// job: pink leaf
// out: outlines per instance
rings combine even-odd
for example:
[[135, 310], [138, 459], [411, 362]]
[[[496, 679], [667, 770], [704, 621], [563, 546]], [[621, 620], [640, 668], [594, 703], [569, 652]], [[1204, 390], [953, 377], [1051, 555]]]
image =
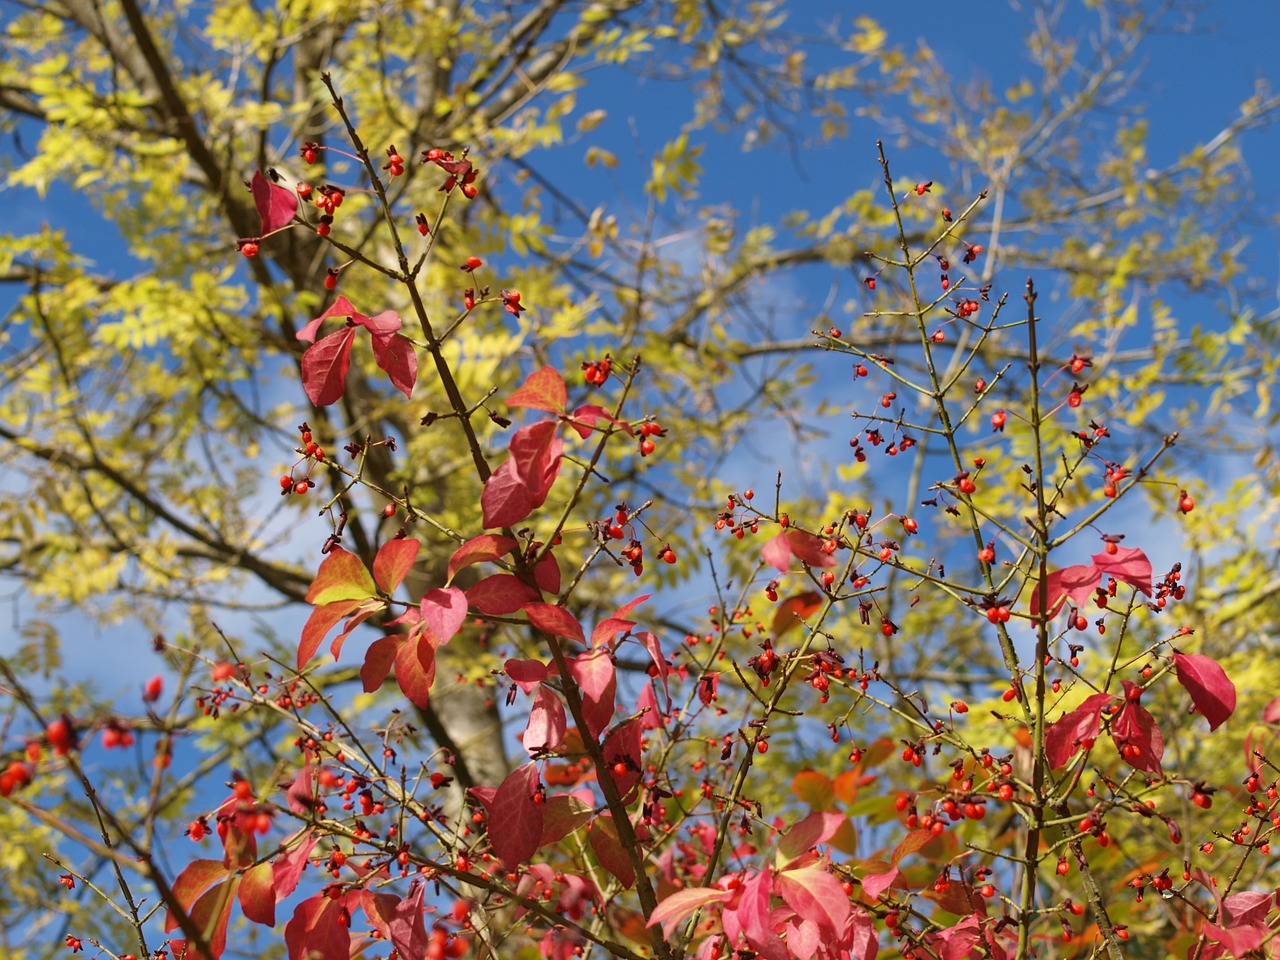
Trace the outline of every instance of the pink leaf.
[[663, 652], [659, 638], [651, 632], [645, 631], [632, 636], [642, 643], [653, 661], [654, 667], [649, 671], [651, 675], [656, 676], [662, 680], [664, 693], [669, 697], [667, 677], [674, 671]]
[[393, 594], [413, 566], [421, 545], [418, 540], [405, 538], [387, 541], [379, 550], [374, 560], [372, 572], [374, 581], [381, 590], [389, 596]]
[[650, 595], [643, 595], [632, 600], [621, 608], [612, 616], [598, 622], [592, 631], [591, 646], [596, 647], [607, 641], [612, 640], [614, 636], [630, 629], [635, 626], [635, 622], [627, 617], [633, 609], [644, 601], [648, 599]]
[[489, 576], [466, 589], [465, 594], [470, 605], [482, 613], [495, 616], [504, 616], [520, 610], [529, 602], [538, 600], [539, 596], [538, 592], [516, 576], [504, 573]]
[[816, 812], [810, 814], [790, 828], [780, 842], [778, 849], [779, 861], [784, 864], [801, 856], [818, 844], [827, 842], [848, 819], [846, 815], [832, 812]]
[[759, 949], [767, 944], [772, 934], [770, 919], [770, 900], [773, 890], [773, 878], [765, 869], [742, 884], [739, 889], [739, 899], [736, 914], [742, 930], [749, 941]]
[[393, 912], [387, 919], [387, 936], [402, 957], [416, 957], [425, 956], [428, 952], [428, 940], [424, 919], [424, 896], [426, 885], [415, 883], [409, 894], [397, 903]]
[[661, 924], [664, 938], [669, 939], [673, 930], [695, 912], [710, 904], [727, 902], [733, 895], [732, 891], [703, 887], [697, 887], [678, 891], [669, 895], [656, 906], [649, 918], [647, 926]]
[[1152, 564], [1142, 549], [1133, 548], [1118, 548], [1114, 555], [1104, 552], [1091, 556], [1094, 565], [1101, 573], [1109, 575], [1136, 588], [1148, 596], [1152, 596]]
[[583, 439], [587, 438], [596, 426], [597, 422], [602, 419], [620, 427], [629, 435], [634, 436], [634, 430], [629, 423], [616, 418], [604, 407], [594, 404], [584, 404], [575, 409], [570, 416], [569, 424]]
[[406, 642], [403, 637], [393, 635], [380, 638], [372, 643], [366, 652], [365, 660], [360, 672], [363, 690], [367, 693], [376, 691], [382, 686], [396, 658], [399, 645]]
[[786, 533], [790, 547], [793, 556], [812, 567], [824, 568], [836, 566], [837, 560], [833, 553], [827, 553], [823, 548], [825, 540], [817, 536], [798, 530], [788, 530]]
[[[1048, 617], [1052, 618], [1060, 611], [1065, 599], [1070, 598], [1077, 608], [1083, 608], [1090, 599], [1101, 578], [1101, 572], [1093, 565], [1085, 566], [1077, 565], [1059, 569], [1048, 574], [1044, 584], [1048, 602]], [[1031, 583], [1030, 611], [1033, 617], [1039, 615], [1041, 598], [1041, 589], [1039, 584]]]
[[305, 597], [307, 603], [321, 605], [351, 599], [363, 600], [378, 595], [374, 580], [359, 557], [335, 546], [322, 563]]
[[307, 817], [315, 812], [315, 802], [312, 778], [312, 769], [310, 763], [305, 763], [286, 792], [287, 803], [290, 811], [302, 817]]
[[403, 323], [398, 313], [393, 310], [387, 310], [368, 318], [358, 313], [352, 313], [352, 319], [356, 325], [363, 327], [368, 330], [374, 340], [389, 337], [402, 328]]
[[275, 911], [276, 899], [274, 887], [274, 874], [271, 862], [263, 861], [246, 871], [242, 876], [238, 894], [242, 910], [246, 918], [254, 922], [268, 926], [275, 926]]
[[259, 171], [255, 171], [251, 183], [251, 191], [256, 207], [261, 219], [261, 234], [265, 236], [292, 222], [296, 213], [298, 201], [295, 192], [272, 182]]
[[1269, 702], [1263, 710], [1262, 715], [1263, 722], [1271, 724], [1275, 724], [1280, 723], [1280, 696]]
[[1226, 896], [1222, 904], [1221, 917], [1226, 927], [1260, 926], [1265, 924], [1267, 915], [1271, 909], [1275, 896], [1273, 892], [1243, 891]]
[[848, 897], [843, 891], [839, 881], [825, 869], [815, 865], [792, 870], [785, 870], [778, 873], [775, 882], [776, 891], [800, 917], [817, 923], [830, 936], [843, 932], [849, 913], [850, 906]]
[[309, 830], [299, 835], [299, 842], [290, 846], [272, 861], [273, 875], [273, 886], [277, 902], [290, 896], [296, 889], [307, 866], [310, 853], [317, 841], [316, 836]]
[[509, 871], [529, 860], [537, 850], [542, 834], [543, 808], [533, 800], [538, 784], [538, 772], [531, 762], [519, 768], [510, 774], [498, 788], [489, 810], [488, 829], [493, 851]]
[[899, 879], [899, 872], [896, 865], [886, 872], [866, 875], [862, 878], [862, 889], [865, 894], [874, 900], [879, 898], [882, 893], [893, 885]]
[[597, 737], [608, 725], [614, 713], [616, 686], [616, 672], [612, 657], [606, 649], [601, 648], [580, 655], [570, 663], [570, 671], [580, 690], [583, 702], [583, 712], [590, 736]]
[[580, 623], [563, 607], [543, 602], [533, 602], [525, 605], [524, 609], [531, 623], [538, 629], [547, 634], [574, 640], [585, 645], [586, 639]]
[[415, 641], [405, 641], [400, 645], [395, 658], [396, 679], [402, 691], [409, 700], [417, 706], [425, 708], [429, 699], [429, 693], [435, 678], [435, 649], [427, 639]]
[[567, 400], [567, 390], [564, 380], [556, 370], [549, 366], [544, 367], [528, 376], [523, 385], [514, 392], [506, 401], [508, 406], [532, 408], [555, 413], [563, 413]]
[[[1152, 715], [1135, 700], [1130, 699], [1130, 692], [1137, 687], [1130, 681], [1124, 679], [1123, 684], [1125, 692], [1124, 703], [1120, 711], [1112, 720], [1110, 730], [1114, 741], [1123, 758], [1136, 768], [1158, 775], [1162, 775], [1161, 762], [1163, 751], [1163, 740], [1161, 732]], [[1125, 756], [1124, 747], [1128, 745], [1137, 746], [1137, 754]]]
[[507, 660], [504, 665], [504, 669], [508, 676], [526, 693], [532, 693], [550, 674], [547, 665], [538, 660], [512, 658]]
[[1173, 655], [1177, 678], [1190, 695], [1197, 709], [1208, 721], [1212, 732], [1232, 715], [1236, 706], [1237, 694], [1235, 686], [1218, 663], [1210, 657], [1197, 654], [1183, 654], [1175, 651]]
[[[851, 930], [847, 949], [850, 960], [875, 960], [879, 946], [878, 937], [872, 917], [865, 911], [860, 908], [854, 908], [852, 917]], [[997, 960], [1004, 960], [1001, 955], [993, 954]]]
[[564, 707], [556, 693], [545, 686], [539, 685], [532, 705], [529, 720], [522, 741], [522, 745], [532, 758], [559, 750], [563, 743], [567, 728], [567, 719]]
[[323, 639], [337, 622], [360, 607], [364, 601], [356, 598], [342, 601], [316, 606], [311, 613], [303, 629], [297, 656], [297, 669], [302, 670], [314, 655]]
[[1048, 726], [1045, 732], [1046, 757], [1052, 770], [1063, 766], [1080, 748], [1085, 741], [1095, 740], [1100, 732], [1100, 718], [1102, 710], [1114, 700], [1114, 696], [1099, 693], [1088, 697], [1082, 705]]
[[366, 320], [344, 296], [339, 295], [331, 305], [318, 317], [310, 321], [295, 337], [300, 341], [313, 343], [323, 322], [331, 318], [341, 318], [356, 321]]
[[447, 587], [440, 589], [434, 589], [425, 594], [420, 604], [421, 620], [420, 630], [423, 636], [428, 639], [434, 649], [450, 641], [457, 634], [465, 620], [468, 606], [467, 597], [463, 591], [455, 587]]
[[470, 539], [456, 550], [449, 561], [447, 577], [451, 582], [459, 570], [479, 562], [495, 560], [507, 555], [518, 547], [518, 542], [508, 537], [492, 534], [484, 534]]
[[588, 838], [592, 849], [601, 865], [620, 882], [625, 889], [629, 889], [635, 882], [635, 871], [630, 859], [618, 836], [615, 823], [610, 815], [605, 814], [595, 818], [588, 831]]
[[398, 333], [372, 337], [372, 346], [375, 360], [379, 368], [385, 372], [393, 386], [404, 394], [406, 398], [411, 397], [417, 376], [418, 362], [415, 347], [409, 339]]
[[301, 368], [304, 391], [315, 406], [327, 406], [337, 401], [344, 394], [345, 380], [350, 364], [351, 349], [355, 334], [355, 327], [348, 327], [324, 338], [309, 348], [303, 355]]
[[765, 544], [761, 550], [761, 559], [767, 564], [784, 573], [788, 571], [790, 565], [791, 549], [786, 530], [782, 530]]

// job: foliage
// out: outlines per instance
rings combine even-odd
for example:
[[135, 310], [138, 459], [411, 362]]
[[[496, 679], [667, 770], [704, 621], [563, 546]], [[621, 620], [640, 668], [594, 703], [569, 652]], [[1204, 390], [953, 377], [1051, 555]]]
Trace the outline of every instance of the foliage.
[[[1227, 239], [1244, 180], [1237, 139], [1278, 107], [1259, 95], [1218, 136], [1155, 170], [1143, 123], [1098, 125], [1098, 111], [1127, 101], [1137, 49], [1165, 13], [1128, 3], [1099, 11], [1111, 31], [1088, 58], [1060, 22], [1038, 20], [1030, 39], [1037, 76], [1001, 95], [956, 85], [926, 47], [908, 54], [871, 20], [858, 20], [837, 57], [788, 34], [781, 7], [689, 4], [281, 4], [264, 14], [238, 2], [146, 12], [128, 0], [24, 11], [9, 21], [0, 97], [13, 132], [39, 146], [7, 171], [9, 185], [75, 194], [120, 236], [124, 278], [98, 271], [76, 229], [3, 236], [3, 269], [18, 293], [2, 331], [8, 366], [0, 428], [15, 475], [0, 500], [6, 571], [45, 606], [161, 631], [141, 708], [32, 679], [62, 654], [56, 625], [28, 620], [28, 643], [6, 658], [5, 868], [32, 881], [6, 890], [0, 910], [46, 916], [10, 954], [62, 952], [81, 938], [113, 952], [317, 956], [498, 954], [723, 955], [737, 944], [764, 956], [1027, 956], [1051, 936], [1060, 950], [1238, 955], [1261, 947], [1276, 913], [1262, 886], [1275, 807], [1272, 694], [1258, 665], [1276, 592], [1265, 506], [1277, 483], [1271, 449], [1274, 319], [1253, 312], [1242, 251]], [[718, 137], [756, 148], [817, 126], [824, 144], [847, 134], [850, 102], [926, 152], [909, 154], [934, 180], [885, 183], [763, 225], [717, 201]], [[591, 171], [626, 170], [587, 69], [645, 71], [695, 92], [689, 120], [640, 163], [634, 196], [588, 209], [562, 159], [569, 141]], [[1204, 454], [1256, 450], [1255, 473], [1230, 497], [1213, 495]], [[266, 648], [216, 624], [237, 610], [289, 604]], [[1189, 328], [1177, 310], [1206, 292], [1240, 305], [1221, 329]], [[1143, 512], [1120, 512], [1143, 496], [1182, 525], [1185, 550], [1155, 539]], [[781, 471], [766, 497], [783, 431], [830, 472]], [[679, 583], [716, 594], [705, 620], [679, 616]], [[1075, 319], [1039, 320], [1036, 287], [1072, 298]], [[840, 290], [822, 307], [778, 297], [782, 281]], [[1035, 269], [1020, 319], [1001, 294], [1018, 267]], [[1189, 705], [1216, 731], [1202, 742], [1173, 736]], [[755, 444], [771, 452], [763, 477], [733, 456]], [[319, 497], [324, 529], [285, 536]], [[821, 436], [845, 432], [852, 412], [857, 431], [838, 459]], [[101, 750], [133, 744], [155, 752], [123, 764]], [[1259, 414], [1250, 427], [1231, 417], [1245, 397]], [[1100, 533], [1088, 565], [1074, 545]]]

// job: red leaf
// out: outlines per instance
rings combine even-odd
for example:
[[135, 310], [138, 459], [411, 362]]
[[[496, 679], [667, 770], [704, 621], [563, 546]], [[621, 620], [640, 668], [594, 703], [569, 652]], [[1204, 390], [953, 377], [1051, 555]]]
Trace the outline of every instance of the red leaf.
[[284, 936], [289, 953], [289, 960], [348, 960], [350, 953], [350, 935], [348, 927], [342, 923], [343, 909], [338, 902], [331, 900], [324, 892], [298, 903], [292, 918], [285, 926]]
[[1243, 891], [1226, 896], [1222, 902], [1221, 917], [1226, 927], [1255, 926], [1264, 925], [1275, 896], [1274, 892]]
[[598, 622], [593, 629], [591, 640], [591, 647], [597, 647], [607, 641], [611, 640], [618, 634], [629, 630], [635, 626], [635, 621], [628, 618], [629, 613], [642, 602], [648, 599], [650, 595], [644, 595], [629, 602], [621, 608], [612, 616]]
[[754, 947], [762, 953], [766, 951], [771, 940], [774, 936], [771, 926], [770, 900], [772, 895], [773, 879], [768, 870], [763, 870], [742, 884], [739, 890], [739, 898], [736, 914], [743, 933]]
[[[1136, 685], [1125, 679], [1123, 683], [1125, 693], [1124, 704], [1120, 711], [1111, 721], [1111, 734], [1124, 759], [1136, 768], [1158, 775], [1162, 775], [1161, 762], [1163, 751], [1163, 740], [1161, 732], [1152, 715], [1137, 702], [1129, 698], [1129, 693]], [[1136, 756], [1124, 757], [1123, 747], [1130, 744], [1136, 746], [1139, 752]]]
[[570, 663], [570, 671], [580, 690], [583, 702], [583, 711], [590, 736], [596, 737], [609, 725], [614, 712], [616, 688], [616, 671], [612, 657], [606, 649], [598, 649], [580, 655]]
[[577, 797], [570, 795], [547, 796], [544, 807], [543, 831], [539, 847], [555, 843], [577, 830], [590, 820], [592, 811], [590, 806]]
[[664, 692], [670, 698], [667, 678], [674, 670], [663, 654], [659, 638], [651, 632], [646, 631], [633, 635], [634, 639], [642, 643], [653, 661], [654, 667], [650, 674], [659, 677], [662, 681]]
[[481, 496], [482, 520], [484, 528], [512, 527], [524, 520], [538, 506], [528, 485], [519, 475], [514, 461], [508, 458], [493, 472], [485, 483]]
[[[621, 724], [609, 733], [601, 747], [606, 769], [603, 773], [613, 781], [618, 794], [625, 801], [632, 789], [639, 780], [642, 768], [641, 761], [643, 726], [638, 720], [632, 719]], [[620, 762], [626, 768], [624, 773], [620, 775], [615, 770]]]
[[323, 639], [337, 622], [360, 607], [364, 601], [357, 599], [343, 601], [316, 606], [311, 613], [304, 627], [297, 655], [297, 669], [301, 671], [314, 655]]
[[251, 191], [256, 207], [261, 219], [261, 234], [265, 236], [292, 222], [296, 213], [298, 201], [295, 192], [272, 182], [259, 171], [255, 171], [251, 183]]
[[305, 597], [306, 602], [316, 605], [328, 604], [337, 601], [355, 599], [361, 600], [378, 595], [374, 580], [358, 557], [338, 547], [334, 547], [322, 563]]
[[344, 394], [345, 380], [350, 364], [351, 349], [355, 334], [355, 327], [348, 327], [324, 338], [309, 348], [303, 355], [301, 368], [304, 391], [315, 406], [327, 406], [337, 401]]
[[585, 645], [586, 639], [580, 623], [563, 607], [543, 602], [533, 602], [525, 605], [524, 609], [531, 623], [538, 629], [550, 635], [575, 640]]
[[418, 372], [418, 361], [415, 347], [409, 339], [398, 333], [385, 336], [373, 336], [371, 342], [376, 363], [388, 376], [392, 385], [408, 398], [412, 395]]
[[1083, 741], [1096, 739], [1100, 731], [1100, 712], [1115, 699], [1112, 695], [1100, 693], [1090, 696], [1076, 709], [1064, 715], [1045, 729], [1046, 758], [1052, 770], [1063, 766], [1080, 748]]
[[532, 693], [551, 673], [547, 665], [538, 660], [510, 658], [504, 663], [504, 670], [513, 681], [526, 693]]
[[791, 630], [800, 626], [822, 606], [823, 596], [819, 592], [811, 590], [789, 597], [778, 605], [772, 623], [775, 640]]
[[549, 366], [544, 367], [530, 374], [522, 386], [515, 391], [506, 401], [508, 406], [531, 408], [556, 413], [563, 413], [567, 400], [567, 390], [564, 380], [556, 370]]
[[538, 600], [539, 596], [538, 592], [514, 575], [502, 573], [489, 576], [466, 589], [465, 594], [470, 605], [482, 613], [497, 616], [508, 615], [521, 609], [529, 602]]
[[403, 637], [393, 635], [380, 638], [372, 643], [366, 652], [365, 660], [360, 672], [363, 690], [367, 693], [376, 691], [382, 686], [396, 658], [399, 645], [406, 642]]
[[675, 892], [663, 899], [655, 908], [648, 919], [647, 926], [662, 924], [664, 938], [669, 939], [673, 930], [683, 921], [702, 908], [713, 903], [724, 903], [733, 897], [733, 891], [704, 887], [696, 887]]
[[565, 709], [557, 694], [545, 686], [539, 685], [531, 710], [529, 720], [522, 741], [523, 748], [533, 757], [558, 750], [563, 743], [567, 726], [567, 719]]
[[1275, 724], [1280, 723], [1280, 696], [1270, 701], [1263, 710], [1262, 717], [1263, 722], [1271, 724]]
[[568, 420], [569, 424], [583, 439], [587, 438], [596, 426], [597, 421], [603, 419], [622, 428], [629, 435], [634, 436], [634, 430], [629, 423], [618, 419], [603, 407], [595, 404], [584, 404], [575, 409]]
[[238, 893], [241, 907], [246, 918], [254, 922], [268, 926], [275, 926], [275, 914], [276, 898], [274, 886], [274, 872], [271, 862], [263, 861], [248, 870], [243, 874]]
[[273, 871], [273, 885], [277, 902], [290, 896], [296, 889], [307, 865], [309, 856], [317, 841], [316, 836], [309, 830], [299, 835], [299, 842], [289, 847], [272, 861]]
[[530, 762], [512, 772], [498, 788], [489, 810], [488, 831], [493, 850], [509, 871], [529, 860], [537, 850], [541, 840], [543, 821], [543, 808], [533, 800], [539, 782], [536, 766]]
[[[186, 913], [190, 914], [195, 903], [203, 892], [216, 882], [228, 877], [229, 872], [227, 867], [222, 861], [207, 859], [197, 859], [188, 864], [175, 879], [171, 888], [174, 898]], [[166, 915], [165, 928], [166, 932], [176, 929], [180, 924], [171, 912]]]
[[534, 566], [534, 580], [538, 587], [546, 594], [554, 596], [560, 592], [561, 586], [561, 572], [558, 562], [553, 554], [548, 551]]
[[839, 881], [824, 868], [814, 865], [792, 870], [781, 871], [775, 879], [775, 890], [801, 918], [815, 922], [830, 936], [837, 936], [842, 933], [849, 916], [850, 906], [848, 896], [844, 894]]
[[374, 560], [372, 574], [377, 586], [388, 596], [393, 594], [413, 566], [421, 545], [418, 540], [405, 538], [387, 541], [379, 550]]
[[380, 600], [369, 600], [364, 602], [346, 622], [341, 633], [331, 642], [330, 651], [336, 662], [339, 656], [344, 643], [357, 626], [375, 614], [386, 609], [386, 603]]
[[468, 604], [466, 594], [455, 586], [432, 590], [425, 594], [420, 604], [421, 620], [416, 630], [430, 642], [433, 648], [437, 648], [451, 640], [459, 631], [466, 618]]
[[635, 872], [631, 860], [619, 839], [615, 825], [611, 816], [604, 814], [593, 820], [588, 831], [588, 838], [592, 849], [601, 865], [621, 883], [624, 889], [629, 889], [635, 882]]
[[1212, 732], [1232, 715], [1236, 706], [1237, 694], [1235, 686], [1218, 663], [1210, 657], [1196, 654], [1183, 654], [1175, 651], [1173, 656], [1178, 680], [1190, 695], [1197, 709], [1208, 721]]
[[1103, 552], [1092, 556], [1093, 564], [1101, 573], [1109, 575], [1136, 588], [1148, 596], [1152, 596], [1152, 565], [1145, 553], [1139, 548], [1118, 548], [1115, 554]]
[[484, 534], [470, 539], [456, 550], [448, 563], [447, 581], [452, 581], [459, 570], [479, 562], [498, 559], [510, 553], [518, 547], [518, 543], [510, 538], [494, 534]]
[[318, 317], [308, 322], [296, 336], [299, 341], [313, 343], [323, 322], [328, 319], [333, 318], [350, 319], [357, 322], [364, 321], [368, 319], [358, 312], [345, 296], [339, 295], [331, 305]]
[[418, 707], [425, 708], [428, 702], [430, 689], [435, 679], [435, 649], [427, 639], [409, 640], [401, 643], [395, 657], [395, 669], [397, 682], [405, 696]]
[[[1075, 565], [1051, 572], [1045, 578], [1045, 586], [1048, 603], [1048, 619], [1056, 616], [1061, 609], [1065, 599], [1070, 598], [1077, 608], [1082, 608], [1087, 604], [1098, 585], [1102, 574], [1096, 566]], [[1030, 611], [1033, 616], [1039, 616], [1041, 591], [1039, 584], [1033, 583], [1030, 601]]]

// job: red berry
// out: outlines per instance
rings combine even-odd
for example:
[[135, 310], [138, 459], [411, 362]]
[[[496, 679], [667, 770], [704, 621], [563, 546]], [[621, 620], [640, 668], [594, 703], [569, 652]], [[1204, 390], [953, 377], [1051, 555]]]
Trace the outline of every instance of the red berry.
[[929, 191], [932, 185], [932, 181], [929, 182], [917, 183], [914, 189], [918, 196], [920, 196]]
[[992, 415], [991, 420], [991, 425], [994, 432], [999, 432], [1003, 430], [1007, 421], [1007, 412], [1002, 410]]
[[642, 456], [647, 456], [653, 453], [656, 448], [655, 443], [650, 439], [646, 438], [641, 441], [639, 445], [639, 451]]
[[396, 507], [395, 503], [389, 503], [384, 506], [383, 511], [384, 517], [390, 518], [396, 516]]
[[914, 518], [908, 517], [902, 520], [904, 530], [909, 534], [915, 534], [918, 529], [918, 523]]
[[762, 739], [757, 741], [756, 748], [759, 753], [763, 754], [768, 752], [769, 746], [768, 741]]
[[338, 280], [338, 273], [336, 269], [331, 268], [327, 271], [324, 282], [326, 289], [333, 291], [336, 288]]
[[306, 494], [310, 486], [306, 480], [298, 480], [294, 487], [294, 492], [299, 495]]
[[952, 212], [949, 208], [945, 207], [941, 211], [941, 216], [944, 222], [952, 222], [953, 218]]
[[279, 483], [282, 489], [287, 491], [293, 488], [295, 482], [292, 476], [288, 474], [280, 476]]
[[971, 494], [975, 492], [976, 488], [976, 484], [971, 478], [963, 477], [958, 481], [957, 486], [959, 490], [962, 494]]
[[259, 251], [259, 244], [253, 240], [244, 241], [239, 244], [239, 252], [248, 259], [257, 255]]
[[1073, 408], [1078, 408], [1082, 403], [1082, 391], [1078, 389], [1073, 389], [1068, 396], [1068, 405]]
[[1178, 509], [1183, 515], [1191, 513], [1195, 506], [1195, 500], [1184, 490], [1181, 491], [1178, 503]]
[[163, 683], [163, 678], [159, 675], [155, 675], [147, 681], [144, 687], [143, 698], [144, 702], [151, 703], [159, 699], [162, 691]]
[[461, 269], [465, 271], [474, 271], [483, 265], [483, 262], [480, 258], [473, 255], [468, 257]]

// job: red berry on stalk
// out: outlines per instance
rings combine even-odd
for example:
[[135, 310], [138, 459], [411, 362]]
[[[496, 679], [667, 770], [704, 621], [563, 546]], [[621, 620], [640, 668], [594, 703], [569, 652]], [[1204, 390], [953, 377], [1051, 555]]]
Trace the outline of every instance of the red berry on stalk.
[[1007, 422], [1007, 412], [1002, 410], [992, 415], [991, 420], [991, 425], [994, 432], [1002, 432]]
[[299, 495], [303, 495], [307, 493], [309, 486], [308, 482], [305, 480], [299, 480], [294, 487], [294, 492]]
[[330, 291], [336, 289], [338, 278], [338, 271], [333, 268], [329, 268], [326, 273], [324, 285]]
[[430, 234], [430, 230], [428, 222], [424, 214], [418, 213], [415, 218], [416, 227], [421, 236], [427, 236]]
[[1181, 490], [1179, 495], [1178, 508], [1183, 515], [1191, 513], [1195, 506], [1195, 501], [1185, 490]]
[[953, 216], [952, 212], [949, 208], [945, 207], [941, 209], [941, 216], [944, 221], [949, 223], [953, 221]]
[[929, 181], [930, 182], [917, 183], [914, 189], [917, 195], [920, 196], [929, 191], [933, 182]]
[[257, 255], [259, 251], [259, 244], [253, 240], [246, 240], [240, 242], [238, 246], [239, 252], [248, 259]]
[[875, 291], [876, 287], [876, 277], [867, 277], [864, 281], [869, 290]]
[[467, 258], [461, 269], [470, 272], [475, 270], [482, 266], [483, 262], [479, 257], [472, 255]]
[[159, 699], [162, 691], [163, 683], [163, 678], [159, 675], [155, 675], [147, 681], [144, 686], [143, 697], [144, 702], [148, 703], [152, 703]]
[[641, 441], [639, 445], [639, 452], [642, 457], [646, 457], [654, 452], [656, 445], [651, 439], [646, 438]]

